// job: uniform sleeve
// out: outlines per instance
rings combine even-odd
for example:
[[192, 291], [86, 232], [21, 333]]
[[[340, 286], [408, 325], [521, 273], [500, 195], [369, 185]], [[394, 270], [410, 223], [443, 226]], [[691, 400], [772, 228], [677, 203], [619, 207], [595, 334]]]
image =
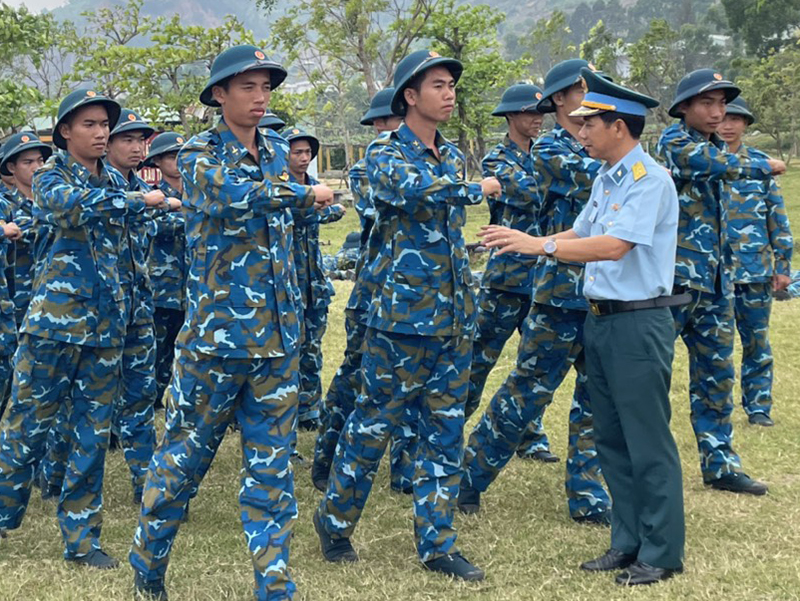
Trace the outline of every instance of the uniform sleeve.
[[570, 196], [579, 196], [591, 188], [598, 171], [602, 165], [600, 161], [571, 152], [566, 153], [555, 145], [547, 144], [539, 147], [534, 147], [534, 168], [540, 179], [541, 188], [548, 191], [540, 207], [540, 214], [547, 214], [553, 208], [547, 202], [547, 198]]
[[155, 228], [155, 235], [167, 235], [174, 234], [185, 228], [185, 218], [182, 211], [168, 211], [157, 214], [153, 221]]
[[333, 205], [324, 208], [322, 211], [317, 211], [319, 223], [326, 224], [335, 222], [343, 218], [344, 214], [343, 207]]
[[184, 182], [186, 204], [195, 209], [216, 218], [248, 219], [258, 215], [264, 215], [271, 211], [287, 208], [305, 208], [313, 206], [314, 197], [313, 188], [290, 182], [275, 183], [268, 180], [258, 181], [243, 177], [235, 170], [224, 164], [205, 147], [183, 147], [178, 156], [178, 167]]
[[741, 157], [721, 150], [711, 142], [697, 142], [684, 132], [677, 134], [663, 136], [658, 145], [658, 153], [674, 178], [688, 180], [726, 180], [731, 181], [742, 178], [763, 180], [770, 177], [771, 170], [766, 159]]
[[794, 244], [789, 221], [785, 207], [784, 200], [774, 178], [770, 178], [766, 200], [767, 208], [767, 226], [770, 242], [775, 258], [775, 273], [782, 275], [790, 276], [793, 248]]
[[59, 169], [46, 169], [38, 171], [34, 176], [33, 183], [34, 206], [33, 215], [35, 221], [41, 221], [55, 226], [72, 228], [81, 226], [95, 220], [141, 214], [145, 212], [146, 206], [140, 192], [125, 192], [103, 188], [79, 187], [72, 184]]
[[420, 170], [413, 164], [408, 162], [399, 150], [388, 144], [372, 145], [367, 152], [367, 175], [372, 191], [373, 201], [387, 204], [413, 215], [424, 209], [432, 209], [439, 205], [456, 205], [461, 206], [480, 203], [483, 198], [482, 190], [479, 184], [466, 182], [451, 175], [435, 177], [427, 170]]
[[663, 212], [661, 208], [669, 202], [670, 191], [668, 186], [673, 184], [657, 177], [647, 176], [631, 185], [624, 200], [621, 205], [619, 211], [613, 211], [604, 215], [606, 229], [605, 234], [636, 245], [651, 246], [656, 226]]
[[484, 177], [496, 177], [500, 183], [504, 193], [494, 201], [525, 210], [530, 210], [533, 203], [538, 204], [540, 196], [538, 183], [535, 177], [531, 175], [507, 158], [496, 152], [492, 152], [485, 157], [482, 162], [483, 173]]

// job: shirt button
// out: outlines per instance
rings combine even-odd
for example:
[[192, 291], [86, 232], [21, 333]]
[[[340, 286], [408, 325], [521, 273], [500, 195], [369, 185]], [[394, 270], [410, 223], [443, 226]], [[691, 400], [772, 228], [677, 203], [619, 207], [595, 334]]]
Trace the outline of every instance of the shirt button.
[[609, 223], [608, 221], [608, 226], [613, 226], [613, 223], [615, 222], [611, 221]]
[[593, 282], [595, 280], [594, 276], [590, 276], [589, 279], [589, 281]]
[[610, 192], [609, 190], [605, 190], [604, 192], [607, 196], [608, 194], [609, 196]]

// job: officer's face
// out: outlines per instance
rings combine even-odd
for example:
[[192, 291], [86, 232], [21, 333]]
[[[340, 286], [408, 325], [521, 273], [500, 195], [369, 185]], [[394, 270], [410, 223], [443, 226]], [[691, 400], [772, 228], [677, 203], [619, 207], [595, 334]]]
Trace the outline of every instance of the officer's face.
[[158, 169], [167, 177], [175, 179], [181, 178], [177, 166], [177, 152], [170, 152], [172, 153], [167, 153], [154, 158], [153, 162]]
[[577, 124], [582, 124], [582, 118], [578, 117], [568, 117], [569, 114], [580, 108], [585, 95], [585, 91], [582, 82], [578, 82], [563, 92], [558, 92], [553, 95], [553, 101], [556, 106], [557, 112], [565, 116]]
[[697, 130], [703, 134], [708, 135], [715, 133], [725, 117], [726, 109], [725, 95], [723, 91], [719, 90], [713, 90], [699, 95], [691, 99], [683, 105], [684, 118], [687, 125]]
[[105, 107], [101, 105], [91, 105], [78, 109], [68, 124], [61, 124], [60, 133], [67, 143], [68, 151], [75, 156], [87, 159], [94, 160], [101, 158], [105, 153], [108, 141], [110, 130], [108, 114]]
[[391, 117], [387, 118], [378, 118], [373, 121], [373, 127], [377, 135], [385, 131], [393, 131], [397, 129], [402, 122], [402, 118], [398, 117]]
[[143, 132], [135, 131], [130, 132], [123, 132], [112, 137], [108, 144], [108, 160], [114, 166], [125, 170], [136, 169], [145, 156], [145, 152], [146, 138]]
[[36, 170], [43, 166], [44, 159], [41, 151], [35, 149], [22, 152], [19, 154], [14, 162], [7, 163], [8, 168], [17, 183], [28, 188], [32, 186], [32, 179]]
[[299, 174], [305, 174], [312, 159], [312, 151], [310, 143], [305, 140], [298, 140], [291, 143], [291, 147], [289, 157], [289, 169], [292, 173]]
[[514, 113], [509, 115], [509, 128], [514, 129], [521, 135], [532, 139], [538, 137], [543, 122], [544, 116], [538, 113], [532, 112], [526, 112], [522, 113]]
[[425, 76], [421, 84], [419, 92], [411, 88], [405, 89], [405, 98], [409, 108], [409, 113], [415, 112], [424, 119], [439, 123], [448, 121], [455, 107], [456, 97], [455, 80], [451, 73], [445, 67], [433, 67], [425, 72]]
[[592, 158], [600, 160], [613, 160], [625, 137], [625, 128], [620, 120], [608, 125], [598, 116], [583, 117], [583, 124], [578, 133], [578, 140], [584, 147]]
[[728, 144], [738, 144], [741, 140], [747, 128], [747, 121], [743, 116], [739, 115], [728, 114], [720, 125], [717, 131], [718, 135]]
[[271, 93], [271, 77], [269, 72], [264, 70], [244, 72], [230, 79], [226, 89], [221, 86], [213, 86], [212, 91], [214, 97], [222, 107], [223, 115], [227, 123], [243, 127], [256, 127], [266, 111], [269, 104]]

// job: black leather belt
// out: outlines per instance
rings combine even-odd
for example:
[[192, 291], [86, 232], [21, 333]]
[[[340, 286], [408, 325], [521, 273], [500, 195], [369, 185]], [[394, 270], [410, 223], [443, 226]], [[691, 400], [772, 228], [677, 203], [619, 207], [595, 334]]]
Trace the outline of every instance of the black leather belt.
[[686, 293], [676, 295], [664, 296], [651, 299], [636, 301], [624, 301], [606, 300], [600, 301], [590, 300], [590, 311], [596, 316], [603, 316], [623, 312], [681, 305], [686, 304], [691, 301], [691, 295]]

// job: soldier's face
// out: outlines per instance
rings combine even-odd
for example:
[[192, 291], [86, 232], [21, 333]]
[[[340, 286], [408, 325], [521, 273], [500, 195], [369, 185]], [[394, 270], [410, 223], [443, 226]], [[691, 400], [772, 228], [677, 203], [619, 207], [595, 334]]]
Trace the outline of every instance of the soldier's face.
[[299, 174], [305, 174], [312, 159], [312, 151], [310, 143], [306, 140], [298, 140], [291, 143], [289, 158], [289, 169], [292, 173]]
[[525, 112], [521, 113], [514, 113], [509, 116], [509, 129], [513, 128], [521, 135], [532, 139], [537, 138], [540, 132], [544, 117], [542, 114], [531, 112]]
[[14, 177], [14, 180], [19, 184], [29, 188], [32, 184], [32, 178], [37, 169], [43, 166], [44, 162], [44, 158], [41, 151], [36, 149], [23, 152], [19, 154], [14, 162], [7, 163], [8, 168]]
[[419, 92], [413, 89], [405, 89], [405, 100], [409, 106], [409, 112], [415, 112], [424, 119], [439, 123], [449, 120], [455, 107], [456, 98], [455, 79], [445, 67], [433, 67], [425, 72], [425, 76], [421, 83]]
[[577, 124], [582, 124], [582, 118], [578, 117], [568, 117], [569, 114], [581, 107], [581, 104], [585, 96], [585, 91], [582, 82], [578, 82], [563, 92], [558, 92], [553, 95], [553, 101], [556, 106], [557, 112], [566, 116]]
[[694, 97], [683, 105], [684, 118], [687, 125], [706, 135], [710, 135], [716, 132], [725, 117], [726, 111], [726, 104], [724, 91], [719, 90], [713, 90]]
[[61, 124], [60, 133], [67, 143], [68, 151], [75, 156], [87, 159], [99, 159], [105, 154], [110, 131], [109, 118], [105, 107], [101, 105], [90, 105], [77, 110], [68, 124]]
[[108, 144], [108, 160], [113, 166], [127, 170], [132, 169], [136, 169], [145, 156], [145, 151], [146, 139], [144, 132], [133, 131], [131, 132], [123, 132], [112, 137]]
[[373, 121], [373, 125], [376, 135], [386, 131], [393, 131], [397, 129], [402, 122], [402, 118], [398, 117], [391, 117], [387, 118], [378, 118]]
[[743, 116], [730, 114], [726, 116], [717, 131], [718, 135], [728, 144], [738, 144], [741, 140], [747, 128], [747, 121]]
[[603, 160], [609, 160], [616, 155], [616, 152], [624, 138], [624, 131], [620, 120], [608, 125], [598, 116], [583, 117], [583, 123], [577, 137], [579, 141], [584, 147], [592, 158]]
[[181, 177], [177, 167], [177, 153], [175, 152], [164, 154], [153, 159], [155, 166], [166, 176], [170, 178], [177, 179]]
[[266, 112], [271, 97], [271, 77], [269, 71], [257, 70], [243, 73], [230, 79], [226, 89], [221, 86], [214, 86], [212, 90], [213, 96], [222, 107], [223, 115], [227, 123], [237, 125], [241, 127], [256, 127]]

